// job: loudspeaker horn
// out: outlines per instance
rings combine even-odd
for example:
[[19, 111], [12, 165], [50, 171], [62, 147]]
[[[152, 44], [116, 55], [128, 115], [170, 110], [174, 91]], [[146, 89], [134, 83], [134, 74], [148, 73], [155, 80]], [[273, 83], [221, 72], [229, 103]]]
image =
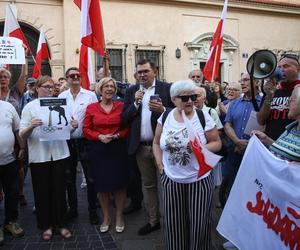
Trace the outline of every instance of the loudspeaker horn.
[[252, 54], [247, 63], [247, 70], [250, 75], [253, 75], [253, 78], [258, 79], [263, 79], [267, 78], [272, 75], [275, 70], [277, 66], [277, 59], [275, 54], [269, 50], [259, 50]]

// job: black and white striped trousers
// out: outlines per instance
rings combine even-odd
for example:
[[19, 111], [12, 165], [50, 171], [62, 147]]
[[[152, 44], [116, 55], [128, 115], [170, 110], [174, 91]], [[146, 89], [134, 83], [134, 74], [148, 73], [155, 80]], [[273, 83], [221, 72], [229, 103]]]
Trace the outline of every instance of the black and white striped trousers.
[[185, 184], [174, 182], [164, 174], [161, 178], [163, 193], [163, 202], [165, 230], [166, 242], [168, 250], [210, 250], [211, 232], [211, 212], [214, 183], [212, 174], [205, 178], [193, 183]]

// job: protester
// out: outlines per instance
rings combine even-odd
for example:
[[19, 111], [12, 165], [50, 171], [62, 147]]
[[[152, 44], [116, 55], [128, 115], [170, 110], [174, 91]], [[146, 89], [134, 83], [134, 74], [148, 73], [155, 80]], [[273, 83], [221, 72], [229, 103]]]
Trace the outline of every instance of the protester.
[[54, 85], [53, 97], [58, 97], [58, 96], [60, 93], [60, 91], [62, 84], [60, 81], [56, 81], [55, 80]]
[[83, 130], [83, 122], [86, 109], [87, 106], [92, 103], [97, 102], [97, 98], [94, 92], [81, 88], [81, 78], [79, 73], [79, 69], [75, 67], [71, 67], [65, 72], [70, 89], [61, 93], [58, 98], [66, 98], [67, 102], [67, 112], [70, 114], [71, 118], [70, 122], [72, 127], [71, 134], [71, 138], [68, 142], [70, 153], [70, 158], [66, 170], [66, 182], [69, 208], [68, 213], [68, 219], [72, 219], [78, 216], [78, 204], [76, 182], [77, 168], [78, 162], [80, 160], [87, 183], [87, 195], [90, 224], [94, 225], [99, 223], [99, 219], [97, 213], [97, 199], [94, 187], [94, 182], [91, 171], [88, 154], [87, 153], [88, 142], [84, 137]]
[[22, 139], [27, 140], [29, 159], [35, 204], [37, 223], [38, 228], [42, 230], [42, 239], [48, 241], [52, 236], [56, 228], [61, 236], [66, 239], [72, 237], [71, 233], [66, 227], [65, 221], [66, 207], [65, 184], [65, 168], [69, 154], [70, 156], [66, 141], [40, 141], [40, 127], [42, 124], [40, 117], [40, 107], [39, 98], [53, 96], [54, 82], [49, 76], [43, 76], [38, 79], [35, 87], [38, 99], [36, 99], [26, 105], [22, 112], [20, 127], [20, 135]]
[[219, 116], [222, 123], [224, 124], [224, 122], [227, 112], [232, 101], [240, 97], [241, 95], [241, 85], [238, 83], [232, 82], [230, 83], [229, 83], [226, 89], [226, 93], [227, 99], [223, 101], [218, 104], [220, 112], [220, 116]]
[[260, 131], [252, 131], [263, 143], [269, 147], [270, 151], [280, 158], [287, 160], [292, 161], [300, 162], [300, 85], [295, 87], [289, 99], [289, 108], [288, 119], [296, 120], [290, 124], [286, 126], [286, 130], [281, 134], [279, 138], [275, 141], [264, 133]]
[[20, 107], [21, 105], [21, 111], [23, 110], [24, 106], [30, 102], [37, 97], [34, 96], [35, 91], [35, 87], [36, 79], [34, 78], [28, 78], [26, 81], [26, 91], [23, 95], [22, 97]]
[[260, 125], [266, 125], [265, 130], [266, 135], [275, 140], [284, 132], [286, 126], [293, 121], [288, 116], [289, 109], [288, 108], [289, 98], [295, 86], [300, 84], [300, 80], [298, 80], [298, 75], [300, 71], [300, 67], [298, 59], [295, 55], [286, 54], [279, 60], [278, 65], [279, 68], [282, 72], [283, 76], [283, 80], [278, 87], [274, 82], [270, 81], [264, 85], [264, 90], [266, 94], [263, 101], [263, 104], [260, 110], [257, 114], [257, 118]]
[[[137, 71], [139, 82], [138, 84], [132, 86], [126, 91], [124, 103], [124, 111], [122, 115], [123, 123], [131, 127], [131, 130], [128, 142], [128, 152], [130, 156], [136, 153], [136, 158], [140, 172], [147, 200], [147, 211], [149, 215], [149, 222], [141, 228], [138, 232], [139, 235], [145, 235], [150, 233], [153, 231], [160, 229], [160, 219], [158, 198], [157, 179], [155, 163], [153, 157], [152, 150], [152, 142], [158, 118], [164, 111], [167, 107], [173, 107], [170, 96], [170, 84], [156, 80], [156, 67], [152, 61], [144, 59], [137, 63]], [[152, 95], [154, 99], [150, 100]]]
[[113, 101], [113, 97], [116, 93], [117, 89], [116, 81], [109, 77], [104, 77], [96, 86], [96, 93], [102, 97], [100, 103], [96, 102], [89, 105], [86, 110], [83, 131], [85, 136], [90, 142], [89, 158], [95, 183], [95, 190], [97, 191], [103, 214], [103, 222], [100, 228], [100, 233], [108, 232], [111, 220], [109, 213], [110, 192], [113, 192], [116, 208], [116, 232], [120, 233], [124, 231], [125, 227], [123, 212], [124, 203], [126, 196], [126, 186], [128, 179], [128, 168], [126, 144], [125, 138], [128, 132], [127, 128], [122, 127], [121, 122], [121, 116], [123, 109], [123, 103], [119, 102]]
[[13, 105], [19, 115], [21, 114], [21, 108], [20, 110], [21, 104], [21, 99], [23, 94], [25, 90], [25, 83], [27, 78], [28, 72], [28, 63], [26, 58], [25, 60], [26, 64], [22, 65], [21, 72], [19, 78], [15, 84], [10, 88], [9, 85], [11, 77], [11, 74], [9, 70], [2, 68], [0, 68], [0, 100], [9, 102]]
[[[19, 226], [17, 222], [18, 216], [18, 179], [19, 175], [18, 173], [19, 167], [18, 167], [17, 157], [22, 158], [25, 156], [25, 143], [19, 138], [18, 134], [20, 119], [16, 111], [13, 106], [9, 103], [0, 100], [0, 130], [2, 136], [0, 142], [0, 179], [5, 196], [5, 200], [4, 211], [5, 214], [4, 219], [4, 229], [10, 233], [15, 237], [19, 237], [24, 235], [24, 230]], [[19, 155], [16, 157], [14, 149], [15, 139], [16, 137], [21, 147], [19, 151]], [[0, 245], [2, 245], [4, 241], [4, 237], [2, 229], [0, 229]]]
[[203, 74], [201, 70], [200, 69], [197, 69], [193, 70], [189, 73], [188, 78], [192, 80], [196, 85], [197, 86], [205, 88], [206, 92], [206, 102], [207, 106], [212, 108], [216, 108], [217, 104], [217, 100], [218, 98], [214, 91], [211, 91], [211, 89], [208, 84], [204, 83], [202, 83], [203, 81]]
[[212, 207], [211, 208], [214, 185], [211, 171], [199, 178], [198, 175], [199, 166], [196, 158], [191, 148], [187, 128], [183, 118], [183, 114], [188, 118], [193, 125], [195, 133], [199, 136], [202, 144], [211, 151], [216, 152], [221, 148], [221, 142], [214, 122], [207, 112], [203, 112], [205, 123], [204, 129], [194, 107], [194, 102], [198, 96], [195, 93], [195, 86], [191, 80], [173, 82], [170, 91], [172, 100], [176, 107], [168, 115], [164, 123], [162, 116], [159, 118], [154, 140], [153, 145], [153, 152], [161, 178], [162, 183], [165, 231], [167, 249], [171, 250], [206, 249], [210, 249], [210, 227]]

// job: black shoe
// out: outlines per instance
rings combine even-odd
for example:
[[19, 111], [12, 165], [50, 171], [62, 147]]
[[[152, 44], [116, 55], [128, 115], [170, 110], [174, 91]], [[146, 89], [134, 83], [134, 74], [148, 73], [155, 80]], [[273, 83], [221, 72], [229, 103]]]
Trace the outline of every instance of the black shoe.
[[91, 225], [95, 225], [99, 224], [99, 218], [96, 211], [94, 210], [92, 211], [90, 211], [89, 214], [89, 220]]
[[74, 218], [78, 217], [78, 213], [77, 210], [68, 210], [67, 215], [67, 219], [70, 220], [74, 219]]
[[159, 230], [161, 228], [160, 223], [158, 223], [154, 226], [150, 226], [152, 225], [149, 223], [146, 224], [146, 225], [139, 229], [138, 234], [141, 236], [146, 235], [156, 230]]
[[140, 205], [135, 205], [131, 203], [130, 205], [123, 210], [123, 214], [128, 215], [126, 214], [130, 214], [141, 209], [143, 207]]

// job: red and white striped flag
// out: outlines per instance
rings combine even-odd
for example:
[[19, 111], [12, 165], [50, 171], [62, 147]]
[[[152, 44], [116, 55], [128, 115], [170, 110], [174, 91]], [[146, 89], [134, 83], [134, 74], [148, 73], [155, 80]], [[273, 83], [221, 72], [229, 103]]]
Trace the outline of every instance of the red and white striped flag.
[[105, 47], [103, 27], [101, 13], [100, 4], [100, 0], [73, 0], [76, 5], [81, 9], [81, 43], [92, 49], [102, 56], [104, 56], [105, 52]]
[[94, 81], [93, 76], [91, 58], [91, 53], [90, 48], [84, 45], [81, 45], [80, 53], [79, 72], [80, 70], [81, 80], [81, 86], [84, 88], [89, 90], [90, 84], [91, 83]]
[[46, 42], [44, 33], [42, 32], [40, 32], [40, 33], [37, 50], [35, 60], [35, 64], [33, 70], [32, 77], [37, 79], [37, 78], [41, 76], [42, 72], [41, 73], [42, 60], [50, 58], [49, 57], [49, 55]]
[[225, 0], [221, 17], [221, 19], [218, 24], [217, 28], [213, 37], [212, 42], [210, 46], [210, 52], [208, 60], [205, 65], [203, 72], [204, 77], [210, 82], [214, 81], [217, 78], [219, 71], [220, 60], [222, 48], [223, 35], [224, 25], [225, 18], [226, 20], [227, 12], [228, 0]]
[[28, 49], [29, 53], [32, 54], [31, 51], [29, 44], [25, 36], [22, 31], [18, 22], [12, 10], [10, 5], [8, 4], [6, 7], [6, 14], [5, 19], [3, 36], [10, 37], [14, 37], [19, 39], [23, 41], [23, 45], [24, 43]]

